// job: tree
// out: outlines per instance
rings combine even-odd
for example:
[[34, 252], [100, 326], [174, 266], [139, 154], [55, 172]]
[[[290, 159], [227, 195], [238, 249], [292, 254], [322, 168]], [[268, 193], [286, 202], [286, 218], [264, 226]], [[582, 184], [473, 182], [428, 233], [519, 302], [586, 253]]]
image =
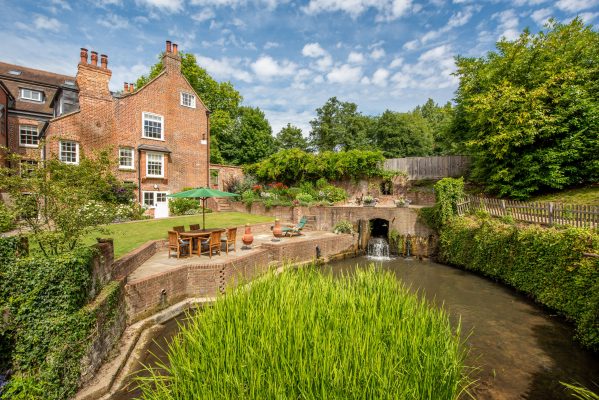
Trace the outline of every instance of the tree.
[[238, 115], [234, 122], [226, 129], [222, 132], [221, 141], [221, 153], [224, 159], [233, 164], [238, 165], [258, 162], [272, 154], [276, 151], [275, 139], [272, 135], [272, 129], [263, 112], [258, 108], [243, 106], [239, 108]]
[[332, 97], [320, 108], [316, 110], [317, 115], [316, 119], [310, 121], [312, 129], [310, 133], [310, 141], [312, 146], [319, 151], [334, 151], [367, 148], [368, 144], [367, 132], [371, 119], [360, 114], [357, 110], [357, 104], [348, 102], [340, 102], [336, 97]]
[[429, 98], [425, 104], [414, 109], [414, 113], [419, 113], [427, 122], [433, 137], [433, 154], [446, 154], [451, 153], [451, 142], [448, 138], [448, 133], [453, 121], [453, 108], [450, 102], [448, 102], [442, 107]]
[[433, 138], [428, 124], [421, 114], [416, 112], [412, 113], [398, 113], [387, 110], [377, 119], [374, 131], [374, 135], [377, 147], [382, 150], [384, 155], [388, 158], [431, 155], [432, 151]]
[[520, 198], [526, 198], [536, 192], [599, 181], [599, 73], [599, 34], [578, 18], [566, 25], [551, 21], [543, 32], [533, 35], [526, 29], [516, 41], [503, 40], [497, 43], [497, 50], [482, 58], [457, 58], [457, 75], [461, 78], [456, 98], [458, 109], [457, 122], [464, 130], [464, 142], [474, 157], [472, 177], [486, 186], [489, 192]]
[[[197, 60], [193, 54], [181, 52], [181, 69], [182, 73], [189, 82], [202, 101], [212, 113], [210, 118], [211, 128], [211, 162], [220, 163], [224, 161], [221, 155], [220, 148], [227, 143], [222, 143], [221, 135], [226, 129], [230, 128], [233, 121], [236, 118], [242, 97], [230, 82], [218, 82], [209, 75], [206, 70], [202, 68], [197, 64]], [[160, 61], [151, 67], [150, 73], [139, 78], [136, 83], [136, 87], [141, 88], [160, 73], [163, 69], [162, 61]]]
[[288, 123], [287, 126], [282, 128], [276, 137], [277, 146], [279, 150], [284, 149], [290, 149], [295, 148], [299, 149], [303, 151], [307, 151], [308, 146], [308, 142], [303, 136], [301, 129], [292, 125]]
[[[23, 223], [45, 255], [55, 255], [74, 249], [84, 235], [96, 229], [101, 225], [110, 222], [114, 219], [116, 210], [115, 206], [118, 201], [126, 202], [130, 195], [124, 197], [120, 194], [122, 186], [112, 173], [113, 164], [105, 150], [93, 158], [89, 158], [82, 154], [78, 165], [65, 164], [53, 158], [24, 173], [18, 174], [11, 168], [0, 168], [0, 190], [7, 191], [11, 197], [11, 202], [8, 206], [14, 214], [18, 215]], [[11, 161], [18, 163], [20, 158], [16, 155], [11, 155]]]

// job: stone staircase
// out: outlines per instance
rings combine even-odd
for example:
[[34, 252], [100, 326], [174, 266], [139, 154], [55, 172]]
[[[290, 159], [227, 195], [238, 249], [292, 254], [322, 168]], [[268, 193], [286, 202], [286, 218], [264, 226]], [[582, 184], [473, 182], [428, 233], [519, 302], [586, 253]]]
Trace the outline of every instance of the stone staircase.
[[224, 211], [224, 212], [228, 211], [232, 211], [231, 205], [228, 199], [226, 198], [215, 198], [217, 209], [216, 211]]

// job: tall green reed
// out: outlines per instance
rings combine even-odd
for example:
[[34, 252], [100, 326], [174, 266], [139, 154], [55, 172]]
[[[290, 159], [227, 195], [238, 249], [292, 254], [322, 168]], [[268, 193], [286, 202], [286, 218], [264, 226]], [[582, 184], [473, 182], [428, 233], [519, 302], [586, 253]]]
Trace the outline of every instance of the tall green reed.
[[367, 270], [358, 270], [354, 275], [337, 278], [322, 274], [312, 268], [290, 271], [254, 282], [250, 289], [238, 289], [222, 297], [210, 308], [195, 315], [190, 322], [178, 335], [169, 347], [169, 365], [161, 366], [167, 373], [152, 370], [149, 378], [140, 378], [144, 399], [375, 399], [456, 399], [468, 385], [463, 362], [465, 355], [460, 346], [459, 328], [452, 332], [447, 312], [432, 307], [407, 290], [392, 274], [372, 267]]

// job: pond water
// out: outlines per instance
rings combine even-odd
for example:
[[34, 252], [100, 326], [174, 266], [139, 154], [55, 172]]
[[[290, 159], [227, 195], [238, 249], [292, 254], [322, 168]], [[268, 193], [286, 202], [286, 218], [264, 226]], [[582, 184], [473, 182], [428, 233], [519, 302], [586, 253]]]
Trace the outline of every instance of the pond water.
[[[598, 391], [599, 377], [599, 355], [586, 351], [573, 341], [573, 328], [558, 317], [551, 314], [515, 291], [471, 273], [431, 262], [400, 259], [375, 262], [378, 267], [391, 271], [402, 281], [430, 301], [447, 309], [454, 325], [461, 319], [462, 330], [468, 352], [467, 364], [478, 368], [471, 373], [478, 381], [476, 387], [470, 391], [476, 399], [521, 399], [540, 400], [563, 399], [568, 397], [559, 382], [576, 382]], [[156, 336], [156, 342], [150, 345], [142, 362], [147, 365], [155, 365], [157, 361], [167, 361], [164, 350], [178, 330], [178, 324], [185, 323], [185, 317], [181, 316], [166, 323]], [[359, 266], [365, 266], [374, 262], [364, 257], [337, 262], [324, 268], [329, 272], [337, 275], [349, 273]], [[123, 391], [112, 398], [120, 400], [136, 398], [140, 393]]]

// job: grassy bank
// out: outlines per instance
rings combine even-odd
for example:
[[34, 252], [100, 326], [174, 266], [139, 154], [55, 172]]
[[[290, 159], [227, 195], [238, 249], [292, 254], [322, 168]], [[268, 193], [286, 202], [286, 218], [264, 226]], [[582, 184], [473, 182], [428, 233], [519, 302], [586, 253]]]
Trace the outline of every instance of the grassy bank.
[[239, 289], [230, 295], [219, 299], [213, 307], [197, 314], [171, 345], [166, 376], [156, 376], [142, 382], [145, 399], [367, 399], [456, 399], [466, 382], [459, 336], [452, 332], [447, 313], [426, 304], [402, 287], [391, 273], [372, 269], [358, 272], [353, 276], [337, 279], [314, 270], [291, 271], [255, 282], [249, 290]]
[[[190, 224], [202, 223], [202, 215], [195, 215], [191, 216], [185, 216], [162, 219], [156, 219], [123, 223], [106, 226], [107, 232], [95, 232], [89, 236], [86, 240], [90, 244], [94, 242], [96, 237], [110, 237], [114, 238], [115, 259], [138, 247], [149, 240], [166, 239], [167, 233], [174, 226], [184, 225], [188, 229]], [[212, 213], [206, 214], [206, 228], [227, 227], [264, 222], [274, 221], [274, 217], [268, 217], [235, 212], [225, 212], [221, 213]]]
[[592, 205], [599, 206], [599, 185], [595, 185], [582, 188], [570, 189], [551, 194], [541, 195], [530, 200], [534, 201], [554, 202], [558, 203], [582, 205]]
[[442, 262], [476, 271], [505, 283], [527, 294], [539, 302], [557, 311], [569, 319], [575, 322], [579, 340], [589, 348], [599, 351], [599, 258], [584, 255], [584, 253], [599, 253], [599, 234], [594, 230], [578, 228], [559, 229], [555, 228], [544, 228], [534, 225], [522, 225], [508, 224], [489, 218], [464, 217], [451, 219], [441, 230], [440, 239], [440, 258]]

